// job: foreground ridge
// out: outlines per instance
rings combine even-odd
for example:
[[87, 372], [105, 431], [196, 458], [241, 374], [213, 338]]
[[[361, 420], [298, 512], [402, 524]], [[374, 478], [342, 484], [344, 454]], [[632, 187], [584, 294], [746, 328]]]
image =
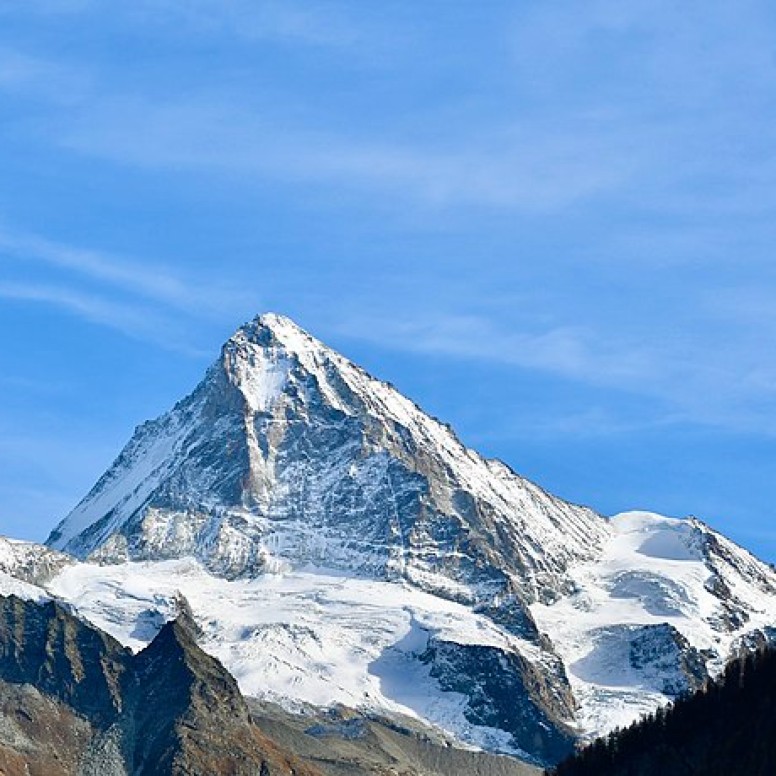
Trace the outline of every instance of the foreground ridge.
[[295, 773], [301, 776], [321, 776], [321, 772], [284, 752], [255, 726], [235, 681], [218, 662], [198, 648], [184, 617], [165, 625], [150, 645], [136, 657], [110, 637], [71, 615], [55, 601], [41, 604], [0, 596], [0, 703], [6, 723], [0, 731], [0, 766], [5, 773], [86, 774], [130, 774], [136, 775], [185, 774], [249, 776]]

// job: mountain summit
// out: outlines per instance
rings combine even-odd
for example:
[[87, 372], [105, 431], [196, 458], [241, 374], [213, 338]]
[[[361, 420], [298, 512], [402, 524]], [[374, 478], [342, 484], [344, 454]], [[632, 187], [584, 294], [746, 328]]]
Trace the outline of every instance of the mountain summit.
[[[26, 559], [46, 553], [11, 545], [0, 556], [0, 592], [58, 597], [128, 647], [144, 648], [186, 599], [204, 648], [235, 675], [244, 693], [289, 705], [348, 706], [376, 713], [410, 715], [445, 731], [457, 741], [546, 763], [562, 758], [581, 735], [600, 734], [701, 685], [734, 655], [775, 638], [776, 573], [701, 522], [634, 511], [611, 519], [553, 497], [500, 462], [486, 459], [462, 445], [450, 428], [283, 317], [264, 314], [234, 333], [195, 390], [161, 418], [142, 424], [103, 478], [50, 536], [46, 567], [37, 572]], [[59, 549], [82, 562], [51, 552]]]
[[232, 579], [307, 563], [388, 579], [401, 578], [456, 600], [490, 603], [516, 591], [525, 602], [552, 600], [569, 590], [568, 565], [595, 558], [609, 534], [608, 523], [590, 510], [565, 503], [511, 472], [503, 463], [486, 460], [460, 443], [450, 428], [433, 419], [389, 385], [375, 379], [283, 317], [268, 313], [243, 326], [231, 337], [199, 386], [170, 412], [138, 428], [126, 448], [93, 489], [51, 535], [48, 545], [83, 558], [119, 560], [157, 560], [194, 555], [215, 573]]

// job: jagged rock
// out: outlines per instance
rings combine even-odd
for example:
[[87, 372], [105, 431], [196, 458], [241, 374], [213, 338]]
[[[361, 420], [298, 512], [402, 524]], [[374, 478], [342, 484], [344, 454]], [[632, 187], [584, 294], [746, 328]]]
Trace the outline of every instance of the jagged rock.
[[0, 537], [0, 574], [6, 574], [25, 583], [39, 586], [43, 585], [63, 569], [74, 562], [72, 557], [41, 546], [36, 544]]
[[[252, 724], [248, 708], [233, 678], [218, 661], [206, 654], [197, 646], [190, 623], [184, 618], [166, 624], [151, 644], [134, 659], [131, 681], [126, 690], [129, 705], [133, 710], [131, 721], [131, 771], [137, 776], [151, 776], [158, 773], [245, 776], [287, 774], [314, 776], [315, 771], [284, 752]], [[126, 729], [126, 721], [119, 723]]]
[[[460, 443], [449, 427], [428, 416], [388, 385], [375, 379], [283, 318], [269, 315], [248, 323], [225, 344], [220, 358], [193, 393], [160, 419], [142, 425], [111, 468], [48, 540], [52, 546], [102, 563], [196, 557], [212, 572], [232, 580], [310, 563], [378, 579], [404, 580], [424, 591], [472, 606], [516, 636], [535, 643], [547, 664], [559, 662], [536, 627], [528, 606], [533, 600], [553, 601], [569, 590], [568, 565], [594, 558], [608, 535], [607, 521], [589, 510], [556, 499], [498, 462], [486, 460]], [[570, 692], [563, 671], [547, 676], [556, 696]]]
[[430, 674], [445, 691], [459, 693], [466, 699], [465, 716], [472, 724], [495, 729], [510, 731], [514, 748], [539, 762], [556, 762], [572, 752], [575, 735], [571, 726], [575, 705], [570, 690], [560, 693], [549, 675], [539, 671], [527, 661], [514, 654], [506, 654], [501, 650], [483, 645], [464, 645], [430, 638], [426, 649], [419, 657], [420, 661], [430, 666]]
[[[223, 665], [199, 649], [190, 616], [185, 613], [177, 620], [166, 623], [146, 650], [134, 655], [54, 602], [44, 604], [0, 597], [0, 771], [7, 776], [324, 776], [401, 773], [405, 776], [455, 776], [463, 772], [477, 776], [535, 776], [539, 771], [510, 759], [451, 749], [449, 740], [436, 740], [419, 723], [407, 720], [406, 727], [366, 717], [345, 709], [333, 710], [311, 725], [308, 718], [256, 703], [252, 709]], [[73, 691], [74, 676], [95, 689], [92, 698]], [[66, 632], [68, 637], [48, 640], [41, 649], [40, 635]], [[53, 675], [55, 666], [64, 671]]]
[[657, 682], [659, 691], [668, 696], [675, 697], [701, 688], [709, 678], [704, 658], [698, 650], [690, 645], [687, 639], [672, 626], [665, 624], [643, 626], [633, 629], [630, 634], [630, 647], [629, 654], [631, 666], [643, 676], [648, 683]]
[[131, 653], [109, 636], [87, 625], [52, 600], [40, 605], [17, 597], [0, 597], [0, 679], [17, 684], [30, 684], [43, 693], [62, 702], [100, 727], [107, 727], [122, 709], [121, 680], [128, 667]]
[[0, 597], [0, 740], [0, 765], [6, 774], [38, 773], [42, 775], [175, 776], [234, 776], [277, 775], [320, 776], [319, 772], [284, 751], [253, 724], [246, 704], [234, 680], [218, 661], [202, 652], [186, 619], [167, 623], [146, 650], [135, 656], [107, 635], [76, 618], [54, 601], [40, 604], [11, 597]]

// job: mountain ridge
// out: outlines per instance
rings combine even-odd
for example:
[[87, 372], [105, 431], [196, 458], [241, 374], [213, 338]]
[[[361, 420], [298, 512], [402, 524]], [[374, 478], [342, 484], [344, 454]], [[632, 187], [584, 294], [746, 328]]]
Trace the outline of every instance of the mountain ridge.
[[380, 720], [345, 709], [293, 714], [243, 697], [233, 677], [197, 645], [198, 629], [183, 601], [178, 616], [162, 625], [148, 646], [134, 654], [106, 634], [75, 615], [67, 606], [51, 600], [42, 603], [0, 594], [0, 770], [8, 776], [284, 776], [349, 776], [355, 773], [379, 776], [453, 776], [463, 772], [478, 776], [538, 776], [539, 770], [507, 758], [455, 749], [429, 729], [405, 720]]

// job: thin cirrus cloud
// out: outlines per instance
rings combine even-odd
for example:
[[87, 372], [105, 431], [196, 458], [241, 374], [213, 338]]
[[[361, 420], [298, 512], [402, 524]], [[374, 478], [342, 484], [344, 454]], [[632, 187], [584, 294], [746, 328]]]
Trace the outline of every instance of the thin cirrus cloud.
[[[774, 65], [763, 3], [744, 2], [744, 12], [694, 2], [678, 11], [674, 4], [597, 0], [589, 5], [530, 4], [510, 14], [506, 5], [499, 9], [510, 55], [503, 64], [515, 85], [496, 113], [451, 94], [438, 107], [453, 110], [427, 143], [413, 140], [412, 111], [391, 111], [382, 138], [354, 120], [346, 133], [337, 127], [338, 106], [298, 120], [308, 102], [304, 83], [284, 82], [260, 106], [263, 80], [216, 97], [191, 84], [182, 92], [160, 94], [154, 85], [133, 95], [119, 92], [109, 79], [92, 90], [79, 108], [42, 123], [57, 130], [49, 139], [54, 145], [126, 165], [228, 173], [253, 178], [364, 187], [435, 206], [456, 204], [551, 210], [602, 194], [620, 193], [626, 202], [653, 202], [659, 194], [661, 212], [673, 206], [681, 215], [709, 209], [752, 208], [773, 185], [772, 167], [751, 197], [753, 174], [762, 176], [772, 139], [761, 121], [741, 121], [748, 115], [768, 109]], [[129, 31], [155, 31], [165, 40], [195, 33], [211, 42], [229, 38], [282, 38], [298, 43], [367, 41], [372, 50], [387, 38], [394, 47], [413, 27], [402, 14], [379, 14], [379, 27], [367, 12], [346, 13], [336, 4], [198, 0], [183, 5], [146, 0], [107, 12], [100, 2], [71, 2], [61, 7], [109, 25], [117, 14]], [[54, 73], [53, 64], [28, 60], [27, 70]], [[46, 14], [58, 4], [32, 0], [28, 7]], [[405, 50], [395, 66], [423, 65]], [[740, 153], [743, 137], [748, 147], [765, 151], [751, 159]], [[421, 37], [414, 50], [441, 44]], [[704, 180], [712, 168], [727, 184]], [[400, 32], [385, 32], [388, 21], [404, 24]], [[560, 122], [554, 105], [561, 99], [566, 107]], [[602, 78], [601, 57], [613, 63]], [[703, 198], [697, 198], [697, 182], [706, 183]], [[225, 70], [223, 81], [230, 85], [231, 71]], [[734, 182], [746, 178], [746, 191]], [[745, 88], [734, 87], [744, 76]]]
[[37, 99], [61, 106], [71, 106], [79, 103], [93, 93], [94, 85], [92, 76], [88, 70], [77, 65], [34, 55], [5, 46], [0, 46], [0, 91], [10, 95]]
[[301, 3], [273, 0], [234, 0], [228, 3], [217, 0], [196, 0], [192, 2], [173, 4], [156, 0], [140, 0], [123, 10], [133, 21], [160, 25], [172, 34], [187, 34], [224, 35], [251, 40], [274, 39], [287, 39], [308, 44], [332, 46], [349, 45], [360, 37], [358, 29], [349, 18], [333, 5], [316, 2]]
[[[374, 343], [384, 348], [470, 360], [480, 360], [556, 376], [573, 382], [623, 391], [656, 400], [660, 406], [646, 425], [687, 422], [739, 431], [754, 431], [769, 435], [776, 434], [772, 411], [776, 400], [776, 378], [771, 369], [759, 362], [760, 348], [741, 341], [720, 346], [712, 353], [702, 350], [697, 342], [678, 340], [661, 346], [594, 328], [538, 325], [523, 331], [501, 327], [485, 317], [476, 315], [436, 315], [403, 323], [394, 318], [353, 317], [334, 329], [344, 336]], [[620, 431], [633, 429], [632, 421], [609, 419], [608, 427]], [[598, 428], [600, 419], [593, 414], [573, 419], [575, 428], [589, 420]]]
[[[362, 86], [339, 63], [332, 104], [316, 101], [306, 80], [285, 79], [282, 67], [271, 85], [258, 70], [250, 86], [223, 70], [224, 88], [216, 92], [178, 72], [174, 93], [165, 79], [131, 82], [94, 77], [86, 100], [66, 108], [55, 105], [38, 127], [37, 137], [56, 149], [130, 168], [168, 172], [195, 171], [203, 182], [229, 175], [241, 184], [286, 182], [307, 193], [314, 185], [370, 192], [367, 207], [378, 209], [384, 201], [437, 208], [484, 208], [565, 215], [577, 204], [593, 200], [606, 233], [593, 251], [584, 234], [565, 251], [595, 260], [601, 287], [612, 289], [610, 265], [648, 266], [742, 264], [771, 256], [759, 222], [750, 247], [741, 242], [748, 229], [731, 228], [728, 216], [771, 216], [774, 167], [761, 152], [773, 143], [768, 122], [750, 120], [766, 114], [774, 65], [762, 3], [745, 1], [742, 11], [693, 2], [677, 11], [676, 4], [596, 0], [589, 5], [525, 4], [502, 29], [512, 43], [506, 67], [515, 89], [483, 71], [482, 94], [498, 82], [499, 108], [452, 93], [422, 101], [424, 114], [435, 120], [425, 133], [418, 128], [424, 117], [387, 108], [380, 122], [361, 121], [361, 103], [341, 102], [340, 79], [357, 93]], [[583, 318], [568, 304], [556, 325], [516, 333], [507, 321], [452, 320], [443, 313], [397, 335], [410, 348], [468, 358], [505, 359], [516, 366], [660, 397], [698, 419], [746, 423], [742, 404], [770, 402], [770, 370], [758, 364], [757, 321], [734, 342], [718, 337], [724, 304], [708, 315], [696, 299], [710, 280], [688, 272], [680, 278], [655, 278], [659, 285], [688, 286], [660, 312], [677, 323], [636, 328], [626, 317], [607, 312], [606, 295], [600, 313]], [[221, 3], [211, 0], [174, 4], [144, 0], [118, 12], [136, 31], [191, 41], [191, 32], [218, 43], [276, 37], [302, 44], [363, 42], [369, 14], [355, 13], [356, 21], [328, 13], [329, 4]], [[177, 275], [34, 239], [7, 241], [0, 233], [0, 246], [19, 263], [30, 260], [66, 272], [74, 282], [40, 295], [83, 315], [109, 318], [81, 282], [99, 286], [98, 300], [120, 292], [174, 318], [207, 308], [213, 289], [204, 296]], [[50, 68], [19, 57], [9, 82], [35, 90]], [[415, 64], [426, 95], [434, 75], [403, 49], [399, 69]], [[74, 13], [86, 10], [104, 23], [106, 13], [96, 1], [66, 3]], [[433, 53], [449, 54], [443, 43], [429, 39], [421, 57], [434, 61]], [[691, 333], [684, 335], [685, 318], [706, 318]], [[757, 318], [733, 299], [733, 316]], [[129, 316], [120, 315], [120, 326], [140, 326]], [[339, 110], [354, 118], [343, 127]], [[731, 88], [743, 74], [746, 88]], [[615, 223], [628, 209], [628, 224]], [[561, 278], [570, 293], [575, 283]]]
[[139, 26], [146, 31], [155, 29], [168, 36], [223, 36], [250, 41], [269, 39], [277, 39], [316, 45], [337, 46], [348, 45], [361, 37], [360, 29], [342, 9], [331, 3], [269, 0], [189, 0], [184, 3], [171, 3], [164, 0], [138, 0], [125, 4], [108, 5], [98, 0], [25, 0], [24, 4], [0, 2], [0, 17], [4, 12], [46, 18], [87, 16], [104, 24], [120, 24], [125, 28]]
[[[596, 52], [604, 52], [611, 67], [604, 78], [597, 79], [595, 88], [635, 106], [641, 104], [645, 96], [674, 102], [679, 110], [694, 109], [720, 97], [724, 98], [723, 108], [732, 111], [743, 102], [770, 94], [769, 82], [776, 68], [772, 52], [772, 34], [769, 22], [773, 21], [773, 6], [762, 0], [742, 0], [737, 4], [712, 4], [691, 0], [680, 6], [667, 0], [593, 0], [585, 5], [570, 3], [526, 4], [517, 11], [511, 37], [512, 61], [537, 89], [565, 89], [591, 77], [590, 67], [601, 65]], [[639, 87], [649, 85], [649, 95], [639, 92]], [[556, 45], [546, 46], [551, 39]]]
[[532, 327], [531, 331], [503, 330], [486, 317], [475, 315], [438, 315], [403, 323], [394, 317], [383, 319], [353, 318], [339, 329], [345, 336], [372, 341], [380, 345], [423, 353], [497, 362], [507, 365], [547, 372], [576, 380], [624, 386], [638, 384], [655, 371], [656, 365], [651, 355], [642, 350], [619, 348], [581, 327], [561, 326]]
[[182, 309], [192, 309], [213, 300], [210, 293], [199, 292], [176, 276], [158, 267], [146, 267], [130, 263], [96, 252], [57, 243], [36, 235], [15, 233], [0, 228], [0, 254], [21, 264], [42, 264], [67, 270], [84, 277], [103, 282]]
[[642, 127], [641, 139], [623, 134], [615, 119], [602, 124], [598, 115], [582, 111], [561, 128], [543, 116], [505, 119], [495, 128], [470, 127], [463, 136], [452, 135], [432, 144], [404, 139], [401, 132], [378, 137], [334, 128], [326, 115], [307, 116], [300, 125], [298, 104], [291, 100], [266, 111], [246, 107], [244, 97], [195, 94], [184, 100], [153, 97], [147, 94], [121, 95], [97, 86], [88, 72], [13, 52], [0, 52], [0, 90], [22, 92], [29, 98], [49, 103], [49, 114], [42, 119], [25, 121], [23, 130], [60, 149], [132, 167], [236, 176], [243, 182], [278, 181], [282, 183], [339, 186], [385, 194], [393, 201], [440, 207], [473, 205], [532, 211], [552, 211], [596, 195], [621, 188], [650, 162], [651, 152]]
[[12, 301], [43, 304], [58, 308], [89, 322], [114, 329], [130, 337], [153, 341], [160, 346], [190, 355], [199, 356], [200, 352], [181, 339], [182, 331], [178, 321], [155, 310], [132, 303], [123, 303], [99, 294], [86, 292], [66, 286], [24, 282], [0, 282], [0, 298]]
[[[95, 324], [109, 327], [131, 337], [150, 341], [165, 348], [196, 356], [203, 355], [189, 340], [189, 323], [199, 320], [221, 321], [229, 319], [234, 309], [247, 301], [244, 293], [213, 280], [194, 282], [152, 264], [127, 261], [107, 254], [66, 245], [36, 235], [0, 228], [0, 257], [7, 268], [6, 279], [0, 282], [0, 297], [8, 300], [53, 306]], [[52, 269], [64, 275], [63, 282], [51, 283]]]
[[243, 180], [257, 178], [342, 185], [380, 190], [434, 206], [475, 204], [532, 210], [551, 210], [614, 188], [626, 182], [645, 161], [632, 147], [632, 138], [626, 144], [596, 126], [594, 118], [581, 115], [567, 130], [549, 126], [540, 119], [504, 125], [500, 130], [448, 141], [443, 149], [394, 140], [366, 139], [325, 129], [300, 129], [280, 118], [269, 118], [236, 105], [204, 96], [193, 101], [162, 103], [139, 97], [117, 97], [92, 106], [67, 122], [54, 141], [70, 150], [127, 165], [175, 170], [188, 169], [237, 175]]
[[[727, 29], [725, 14], [714, 14], [710, 25], [683, 24], [665, 3], [654, 21], [639, 3], [625, 13], [609, 2], [596, 2], [590, 14], [567, 6], [531, 7], [512, 24], [514, 81], [521, 86], [497, 111], [481, 117], [477, 106], [450, 95], [443, 101], [450, 118], [423, 142], [417, 139], [411, 111], [392, 112], [377, 134], [355, 120], [344, 132], [332, 107], [308, 114], [304, 87], [296, 82], [262, 96], [262, 82], [220, 90], [217, 96], [192, 83], [183, 98], [151, 88], [123, 94], [112, 82], [94, 83], [77, 107], [41, 122], [37, 132], [55, 146], [128, 166], [232, 174], [243, 180], [271, 180], [366, 188], [402, 200], [434, 206], [469, 205], [552, 211], [600, 195], [616, 195], [626, 202], [652, 202], [659, 193], [662, 211], [672, 207], [681, 215], [712, 207], [725, 212], [760, 199], [733, 185], [708, 185], [700, 203], [694, 185], [709, 173], [710, 164], [728, 180], [765, 174], [761, 158], [745, 159], [738, 152], [743, 132], [750, 147], [756, 148], [763, 127], [755, 121], [744, 127], [741, 120], [761, 100], [764, 82], [762, 36], [751, 23], [740, 32], [757, 52], [742, 58], [743, 45], [714, 60], [711, 71], [698, 72], [686, 50], [697, 52], [717, 42], [708, 30]], [[351, 31], [332, 38], [359, 39], [371, 37], [351, 21], [334, 22], [328, 5], [304, 7], [275, 3], [218, 3], [202, 0], [184, 6], [144, 1], [122, 11], [131, 27], [173, 36], [191, 27], [208, 40], [229, 35], [289, 36], [300, 41], [332, 26]], [[619, 65], [598, 89], [599, 73], [593, 69], [580, 86], [577, 73], [601, 65], [594, 49], [610, 34], [620, 43], [610, 52]], [[726, 83], [742, 68], [750, 77], [743, 102], [730, 105], [729, 94], [713, 84]], [[530, 97], [535, 91], [568, 98], [562, 121], [542, 100]], [[691, 105], [671, 86], [684, 77], [700, 101]], [[630, 94], [634, 82], [653, 98], [641, 101]], [[774, 175], [770, 169], [757, 190], [767, 192]], [[102, 14], [98, 3], [84, 3], [90, 14]], [[52, 62], [30, 67], [54, 72]], [[566, 44], [547, 47], [560, 36]]]

